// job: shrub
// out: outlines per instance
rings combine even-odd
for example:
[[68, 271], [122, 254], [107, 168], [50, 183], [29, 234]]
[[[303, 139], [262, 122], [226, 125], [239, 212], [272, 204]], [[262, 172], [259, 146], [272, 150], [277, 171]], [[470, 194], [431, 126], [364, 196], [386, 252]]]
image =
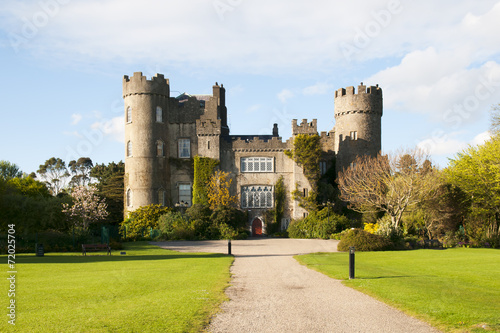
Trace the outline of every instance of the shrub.
[[379, 235], [375, 235], [360, 229], [353, 229], [350, 230], [342, 236], [337, 248], [340, 251], [348, 251], [350, 246], [354, 246], [357, 251], [377, 251], [392, 250], [392, 243], [387, 239]]
[[129, 213], [129, 218], [122, 222], [121, 227], [122, 234], [126, 232], [126, 237], [132, 239], [136, 240], [146, 234], [152, 229], [157, 229], [160, 216], [171, 211], [171, 208], [165, 207], [159, 204], [152, 204], [140, 207], [136, 210]]
[[195, 230], [193, 226], [185, 216], [179, 212], [171, 211], [161, 216], [158, 220], [158, 225], [163, 237], [170, 240], [195, 239]]
[[186, 239], [190, 240], [199, 239], [242, 239], [247, 238], [248, 234], [245, 230], [246, 222], [246, 214], [240, 210], [230, 207], [222, 207], [218, 208], [212, 212], [207, 206], [200, 204], [194, 204], [184, 215], [178, 212], [169, 212], [161, 216], [158, 221], [158, 224], [163, 237], [170, 240], [175, 240]]
[[211, 217], [211, 223], [219, 230], [219, 234], [217, 238], [222, 239], [233, 239], [237, 238], [239, 232], [245, 230], [247, 220], [246, 215], [243, 211], [232, 207], [226, 206], [215, 209]]
[[324, 208], [323, 210], [314, 212], [302, 219], [292, 221], [287, 230], [290, 238], [316, 238], [329, 239], [331, 235], [339, 232], [349, 227], [349, 220], [344, 216], [339, 215], [332, 212], [328, 212], [328, 208]]
[[364, 226], [364, 230], [372, 234], [376, 234], [379, 228], [379, 225], [376, 223], [365, 223]]

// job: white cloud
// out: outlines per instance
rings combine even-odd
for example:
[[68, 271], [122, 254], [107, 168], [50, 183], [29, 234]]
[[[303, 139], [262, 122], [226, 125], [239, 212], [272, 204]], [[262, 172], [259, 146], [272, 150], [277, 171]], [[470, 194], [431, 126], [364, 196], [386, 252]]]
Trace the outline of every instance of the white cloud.
[[124, 141], [124, 117], [120, 116], [121, 117], [115, 117], [111, 119], [99, 121], [92, 124], [91, 127], [93, 130], [97, 130], [101, 132], [105, 136], [109, 137], [115, 141], [123, 143]]
[[486, 131], [475, 136], [471, 142], [470, 143], [470, 144], [475, 146], [484, 144], [487, 141], [491, 138], [491, 133], [488, 131]]
[[82, 117], [82, 115], [80, 114], [72, 114], [71, 116], [72, 120], [71, 125], [75, 125], [79, 123], [81, 121]]
[[324, 83], [325, 82], [321, 82], [314, 85], [310, 86], [309, 86], [303, 89], [302, 92], [305, 95], [322, 95], [326, 94], [331, 93], [333, 89], [334, 89], [332, 84]]
[[256, 105], [253, 105], [249, 107], [244, 111], [247, 113], [253, 113], [258, 111], [262, 109], [262, 105], [258, 104], [254, 104]]
[[440, 51], [432, 47], [422, 51], [414, 51], [405, 56], [399, 65], [384, 70], [365, 80], [371, 84], [378, 83], [384, 90], [384, 107], [403, 112], [411, 112], [429, 115], [435, 120], [456, 130], [465, 123], [477, 120], [488, 111], [491, 105], [500, 99], [500, 64], [493, 61], [488, 62], [478, 67], [471, 67], [469, 58], [447, 51]]
[[282, 103], [286, 103], [288, 99], [292, 98], [294, 96], [293, 92], [288, 89], [282, 89], [277, 95], [277, 97]]
[[480, 145], [490, 139], [491, 135], [488, 131], [478, 134], [469, 141], [464, 140], [465, 132], [459, 132], [443, 133], [442, 135], [431, 138], [428, 138], [418, 143], [417, 146], [433, 156], [440, 156], [451, 157], [471, 145], [475, 146]]
[[[17, 35], [24, 40], [19, 47], [31, 50], [39, 56], [43, 54], [61, 61], [69, 59], [73, 62], [94, 63], [98, 60], [133, 62], [167, 63], [171, 66], [214, 68], [252, 72], [286, 71], [293, 70], [329, 72], [333, 69], [341, 67], [347, 62], [340, 47], [341, 43], [352, 43], [360, 31], [370, 34], [370, 39], [358, 54], [358, 60], [375, 59], [383, 57], [399, 57], [415, 49], [424, 49], [429, 45], [440, 45], [455, 52], [452, 60], [465, 50], [498, 54], [498, 20], [499, 6], [495, 0], [484, 0], [471, 5], [471, 1], [425, 0], [414, 3], [400, 1], [401, 10], [391, 16], [387, 22], [380, 23], [380, 13], [388, 10], [390, 4], [399, 1], [375, 0], [362, 0], [354, 2], [334, 2], [326, 0], [316, 0], [312, 2], [278, 0], [226, 1], [230, 8], [221, 15], [214, 6], [214, 2], [200, 0], [160, 2], [152, 0], [104, 0], [72, 1], [60, 6], [54, 13], [48, 13], [40, 4], [45, 2], [32, 0], [26, 3], [6, 2], [3, 6], [0, 27], [3, 31], [2, 44], [12, 42], [12, 36]], [[37, 13], [46, 13], [49, 21], [36, 27], [32, 37], [26, 34], [26, 21], [31, 22]], [[369, 32], [374, 26], [377, 31], [376, 35]]]

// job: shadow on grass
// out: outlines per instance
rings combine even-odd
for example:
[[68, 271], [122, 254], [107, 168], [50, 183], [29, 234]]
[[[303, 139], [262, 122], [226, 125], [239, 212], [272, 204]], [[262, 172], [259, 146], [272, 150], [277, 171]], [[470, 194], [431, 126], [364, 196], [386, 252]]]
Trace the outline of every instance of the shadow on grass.
[[413, 276], [407, 275], [401, 275], [399, 276], [384, 276], [366, 277], [357, 277], [354, 279], [361, 280], [370, 280], [383, 279], [400, 278], [408, 278], [423, 277], [414, 275]]
[[91, 255], [83, 256], [75, 253], [74, 255], [60, 255], [56, 254], [52, 255], [49, 254], [42, 257], [30, 256], [21, 256], [17, 257], [16, 264], [41, 264], [84, 263], [109, 262], [141, 261], [160, 260], [191, 259], [197, 259], [218, 258], [227, 257], [229, 256], [224, 254], [202, 253], [198, 253], [194, 254], [190, 253], [168, 254], [162, 255], [133, 255], [135, 254], [127, 255]]

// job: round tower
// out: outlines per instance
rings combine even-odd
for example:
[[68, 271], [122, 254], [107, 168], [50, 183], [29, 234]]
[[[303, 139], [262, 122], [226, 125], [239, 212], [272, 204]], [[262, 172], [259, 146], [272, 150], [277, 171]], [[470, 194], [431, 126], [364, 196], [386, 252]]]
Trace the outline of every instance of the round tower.
[[168, 132], [167, 123], [169, 91], [169, 82], [162, 74], [157, 74], [149, 80], [139, 72], [135, 72], [131, 78], [124, 76], [123, 81], [123, 94], [125, 110], [125, 176], [124, 180], [125, 192], [125, 214], [142, 206], [157, 203], [165, 204], [166, 198], [170, 185], [168, 181]]
[[351, 165], [357, 156], [364, 155], [376, 156], [381, 150], [381, 119], [383, 111], [383, 103], [382, 90], [378, 85], [367, 87], [361, 83], [358, 87], [358, 93], [353, 86], [340, 89], [335, 92], [335, 102], [334, 106], [335, 122], [335, 150], [337, 153], [337, 172]]

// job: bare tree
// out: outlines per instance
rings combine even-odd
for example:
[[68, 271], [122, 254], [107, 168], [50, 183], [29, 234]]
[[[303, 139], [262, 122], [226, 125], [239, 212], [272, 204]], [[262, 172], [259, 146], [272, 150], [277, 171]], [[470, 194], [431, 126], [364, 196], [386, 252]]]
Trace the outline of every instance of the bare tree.
[[434, 193], [437, 186], [430, 176], [432, 168], [425, 154], [420, 149], [413, 149], [386, 155], [379, 155], [375, 158], [368, 156], [361, 156], [356, 159], [352, 167], [346, 169], [339, 174], [339, 188], [341, 192], [341, 199], [348, 202], [353, 210], [364, 213], [368, 212], [385, 211], [391, 218], [392, 226], [398, 229], [404, 212], [408, 209], [413, 207], [424, 200], [429, 200]]

